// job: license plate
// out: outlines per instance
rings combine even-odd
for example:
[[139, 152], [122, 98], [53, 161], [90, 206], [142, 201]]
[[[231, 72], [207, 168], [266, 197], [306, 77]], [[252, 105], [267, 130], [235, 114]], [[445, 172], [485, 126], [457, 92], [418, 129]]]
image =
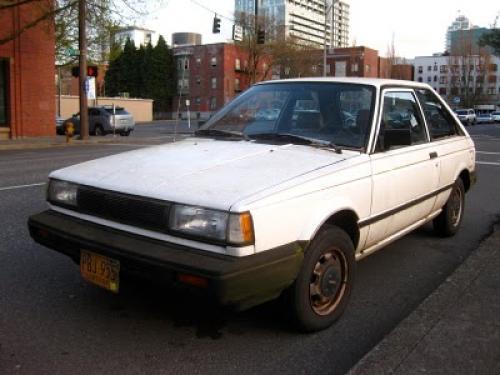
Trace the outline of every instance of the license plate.
[[86, 280], [113, 292], [118, 293], [119, 289], [119, 279], [120, 263], [118, 260], [112, 259], [89, 251], [81, 250], [80, 269], [82, 277]]

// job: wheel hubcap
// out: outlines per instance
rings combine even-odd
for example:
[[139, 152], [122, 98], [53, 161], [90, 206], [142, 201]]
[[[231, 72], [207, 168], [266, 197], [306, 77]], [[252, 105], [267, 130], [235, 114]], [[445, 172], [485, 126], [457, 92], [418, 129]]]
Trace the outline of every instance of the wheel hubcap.
[[320, 256], [315, 265], [312, 272], [310, 284], [310, 300], [311, 306], [314, 312], [319, 315], [328, 315], [337, 307], [343, 296], [346, 290], [347, 272], [347, 260], [341, 251], [335, 248], [326, 252]]
[[460, 189], [457, 188], [452, 191], [452, 193], [450, 201], [451, 221], [453, 226], [457, 226], [459, 223], [461, 218], [462, 210], [462, 193]]

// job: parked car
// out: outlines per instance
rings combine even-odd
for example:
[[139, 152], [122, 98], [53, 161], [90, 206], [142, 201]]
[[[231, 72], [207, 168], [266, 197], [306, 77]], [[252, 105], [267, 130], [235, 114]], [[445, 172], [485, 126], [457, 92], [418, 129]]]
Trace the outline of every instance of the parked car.
[[64, 118], [61, 117], [56, 115], [55, 121], [56, 129], [56, 134], [63, 135], [64, 133]]
[[455, 111], [460, 121], [465, 125], [472, 125], [476, 124], [477, 120], [476, 115], [473, 109], [459, 109]]
[[[116, 133], [127, 137], [135, 127], [135, 122], [133, 116], [122, 107], [115, 107], [114, 110], [112, 106], [99, 106], [97, 107], [91, 107], [88, 109], [89, 117], [89, 133], [93, 135], [103, 136], [107, 134]], [[64, 125], [68, 122], [72, 122], [75, 128], [75, 134], [80, 134], [80, 113], [76, 113], [69, 119], [65, 120]]]
[[480, 123], [493, 123], [494, 121], [492, 115], [489, 113], [481, 113], [477, 115], [476, 123], [477, 121], [478, 125]]
[[491, 114], [494, 121], [495, 122], [500, 122], [500, 112], [498, 111], [494, 112], [491, 113]]
[[[29, 217], [29, 232], [37, 242], [71, 257], [79, 265], [83, 278], [113, 292], [119, 292], [121, 278], [129, 272], [174, 285], [185, 285], [210, 294], [222, 304], [243, 309], [283, 296], [295, 324], [303, 331], [323, 330], [338, 319], [346, 308], [356, 275], [356, 262], [431, 220], [438, 235], [452, 237], [459, 229], [463, 220], [465, 194], [475, 182], [475, 148], [471, 137], [444, 101], [427, 84], [405, 81], [345, 78], [310, 79], [261, 82], [241, 94], [216, 114], [191, 139], [102, 158], [52, 172], [49, 177], [47, 211]], [[241, 114], [261, 97], [280, 98], [279, 115], [265, 121]], [[356, 113], [354, 125], [341, 120], [348, 108]], [[304, 116], [303, 106], [294, 105], [309, 100], [308, 114]]]

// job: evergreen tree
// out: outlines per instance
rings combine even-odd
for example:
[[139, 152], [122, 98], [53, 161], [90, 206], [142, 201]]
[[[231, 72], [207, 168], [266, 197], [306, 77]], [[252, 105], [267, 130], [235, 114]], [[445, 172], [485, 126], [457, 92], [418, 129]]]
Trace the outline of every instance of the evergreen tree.
[[137, 65], [137, 51], [134, 43], [128, 38], [124, 46], [123, 53], [121, 56], [120, 73], [119, 78], [121, 86], [123, 83], [122, 92], [127, 92], [132, 97], [137, 97], [138, 90], [139, 86], [139, 71], [140, 69]]
[[175, 64], [173, 54], [171, 50], [167, 45], [163, 37], [160, 35], [157, 45], [153, 48], [151, 58], [152, 68], [150, 74], [151, 84], [151, 92], [154, 103], [154, 112], [168, 111], [171, 107], [171, 100], [175, 93], [174, 77], [175, 75]]

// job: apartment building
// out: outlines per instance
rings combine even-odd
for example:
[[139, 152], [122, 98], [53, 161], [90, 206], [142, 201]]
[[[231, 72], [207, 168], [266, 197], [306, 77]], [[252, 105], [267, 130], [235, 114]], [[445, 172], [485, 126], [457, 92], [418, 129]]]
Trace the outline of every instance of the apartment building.
[[[258, 0], [258, 14], [276, 22], [277, 25], [283, 27], [286, 36], [290, 36], [303, 43], [313, 45], [320, 47], [324, 45], [326, 38], [326, 44], [332, 48], [339, 47], [347, 47], [349, 42], [349, 5], [347, 1], [343, 0], [339, 1], [327, 0]], [[249, 14], [255, 14], [255, 0], [235, 0], [235, 12], [241, 12]]]
[[[251, 80], [249, 72], [249, 61], [248, 54], [233, 44], [221, 43], [216, 44], [194, 45], [186, 45], [174, 48], [174, 54], [177, 66], [177, 96], [173, 99], [174, 117], [179, 113], [185, 119], [187, 110], [186, 101], [188, 99], [191, 117], [205, 119], [250, 86]], [[262, 58], [258, 64], [256, 74], [258, 81], [270, 79], [272, 74], [268, 60]]]
[[415, 67], [414, 80], [420, 82], [428, 83], [444, 98], [451, 104], [455, 106], [471, 106], [477, 104], [483, 104], [500, 105], [500, 57], [492, 55], [448, 56], [440, 55], [438, 56], [420, 56], [415, 58]]

